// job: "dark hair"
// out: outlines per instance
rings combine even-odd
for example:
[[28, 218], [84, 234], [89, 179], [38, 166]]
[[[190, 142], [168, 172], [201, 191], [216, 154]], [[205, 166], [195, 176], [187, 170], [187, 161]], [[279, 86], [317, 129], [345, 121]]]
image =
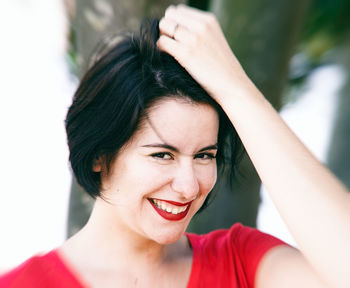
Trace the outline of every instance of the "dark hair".
[[184, 98], [196, 103], [207, 103], [215, 108], [219, 116], [219, 127], [217, 161], [219, 171], [223, 171], [225, 167], [233, 172], [236, 157], [241, 146], [239, 140], [231, 123], [220, 107], [172, 56], [158, 50], [155, 43], [159, 37], [158, 20], [143, 22], [139, 33], [119, 35], [118, 40], [88, 71], [83, 78], [73, 98], [73, 102], [68, 111], [65, 122], [70, 152], [69, 160], [77, 181], [93, 199], [101, 195], [101, 183], [100, 174], [92, 170], [95, 159], [102, 156], [106, 159], [107, 170], [120, 149], [125, 145], [137, 129], [147, 111], [156, 101], [166, 97]]

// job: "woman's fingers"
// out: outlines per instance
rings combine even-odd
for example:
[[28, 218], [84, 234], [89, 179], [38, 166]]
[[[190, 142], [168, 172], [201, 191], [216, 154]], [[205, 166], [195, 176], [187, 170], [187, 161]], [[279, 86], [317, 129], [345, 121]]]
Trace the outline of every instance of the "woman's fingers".
[[183, 4], [180, 4], [176, 6], [173, 5], [169, 7], [168, 8], [165, 12], [165, 15], [173, 18], [177, 18], [179, 14], [180, 15], [185, 15], [188, 17], [197, 21], [200, 21], [206, 18], [207, 18], [208, 15], [212, 15], [212, 13], [204, 11], [199, 10], [195, 8], [190, 7]]
[[182, 43], [190, 41], [194, 38], [194, 35], [186, 27], [171, 19], [163, 18], [159, 21], [159, 26], [160, 34], [171, 38], [177, 41]]
[[179, 47], [179, 44], [173, 38], [169, 37], [166, 35], [161, 35], [158, 40], [157, 42], [157, 46], [160, 50], [165, 52], [171, 55], [179, 62], [181, 62], [181, 56], [180, 58], [181, 52], [181, 47]]
[[159, 27], [160, 33], [167, 36], [171, 38], [174, 38], [174, 34], [175, 35], [178, 28], [179, 28], [179, 24], [175, 21], [171, 19], [167, 19], [163, 17], [160, 21], [159, 23]]
[[173, 23], [178, 23], [190, 30], [194, 29], [194, 32], [199, 25], [200, 25], [200, 21], [194, 17], [190, 17], [187, 15], [183, 13], [179, 12], [179, 8], [172, 6], [166, 10], [164, 18], [165, 20], [175, 22]]
[[202, 32], [205, 30], [216, 20], [214, 15], [210, 13], [201, 11], [184, 5], [180, 5], [176, 6], [171, 6], [166, 10], [165, 14], [164, 19], [177, 23], [186, 28], [190, 31], [197, 32]]

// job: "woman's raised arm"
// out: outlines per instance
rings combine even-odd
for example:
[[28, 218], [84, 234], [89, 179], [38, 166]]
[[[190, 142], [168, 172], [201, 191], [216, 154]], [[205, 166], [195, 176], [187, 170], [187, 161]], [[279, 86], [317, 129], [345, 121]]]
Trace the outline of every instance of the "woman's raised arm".
[[[172, 55], [208, 92], [222, 107], [234, 125], [260, 177], [297, 243], [302, 253], [296, 262], [304, 272], [308, 269], [331, 287], [344, 288], [350, 286], [350, 195], [344, 186], [327, 168], [322, 165], [298, 139], [247, 76], [230, 49], [216, 19], [212, 14], [181, 5], [169, 7], [160, 23], [161, 36], [158, 42], [159, 48]], [[282, 252], [272, 258], [274, 262], [285, 261], [294, 257], [288, 257]], [[287, 281], [293, 283], [293, 274]], [[272, 268], [280, 263], [267, 265]], [[301, 261], [306, 265], [300, 265]]]

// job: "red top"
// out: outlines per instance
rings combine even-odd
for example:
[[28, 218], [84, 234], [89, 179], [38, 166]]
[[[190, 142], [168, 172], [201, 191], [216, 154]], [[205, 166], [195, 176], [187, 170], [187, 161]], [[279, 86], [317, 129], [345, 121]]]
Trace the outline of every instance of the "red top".
[[0, 287], [3, 288], [73, 288], [80, 288], [89, 287], [83, 285], [81, 280], [75, 275], [70, 267], [63, 260], [60, 256], [58, 250], [53, 250], [50, 252], [40, 256], [34, 256], [6, 274], [0, 277]]
[[234, 225], [229, 229], [216, 230], [208, 234], [203, 235], [187, 234], [193, 249], [193, 260], [192, 269], [189, 282], [187, 288], [198, 287], [222, 288], [226, 287], [235, 288], [243, 288], [254, 287], [255, 272], [262, 257], [268, 250], [278, 245], [287, 245], [284, 242], [272, 236], [259, 231], [253, 228], [243, 226], [239, 223]]
[[[187, 287], [220, 287], [243, 288], [254, 287], [254, 280], [257, 267], [263, 255], [271, 248], [285, 243], [274, 237], [261, 232], [255, 229], [243, 226], [240, 224], [236, 224], [228, 230], [227, 229], [217, 230], [205, 235], [198, 235], [190, 233], [186, 234], [191, 244], [193, 251], [193, 260], [191, 274]], [[83, 288], [89, 286], [81, 284], [84, 282], [73, 272], [73, 269], [64, 261], [57, 250], [54, 250], [42, 256], [34, 256], [19, 266], [4, 275], [0, 276], [0, 288], [7, 288], [9, 287], [14, 288], [32, 287], [39, 288]]]

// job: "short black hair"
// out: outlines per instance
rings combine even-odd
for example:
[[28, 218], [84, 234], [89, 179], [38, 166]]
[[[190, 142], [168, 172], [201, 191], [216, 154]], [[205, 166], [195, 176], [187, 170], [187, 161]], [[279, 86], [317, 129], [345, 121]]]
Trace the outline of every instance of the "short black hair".
[[208, 94], [173, 57], [159, 50], [155, 44], [159, 37], [158, 19], [143, 21], [139, 32], [119, 34], [115, 44], [108, 48], [108, 51], [95, 62], [82, 79], [67, 114], [65, 122], [70, 153], [69, 158], [72, 169], [78, 182], [88, 194], [94, 198], [101, 197], [101, 182], [100, 173], [93, 171], [94, 161], [100, 157], [106, 159], [107, 170], [121, 148], [127, 143], [138, 128], [148, 109], [157, 101], [165, 97], [188, 98], [191, 102], [208, 104], [215, 108], [219, 116], [219, 127], [217, 161], [219, 172], [227, 169], [231, 172], [226, 174], [232, 176], [241, 146], [239, 139], [230, 121], [221, 108]]

